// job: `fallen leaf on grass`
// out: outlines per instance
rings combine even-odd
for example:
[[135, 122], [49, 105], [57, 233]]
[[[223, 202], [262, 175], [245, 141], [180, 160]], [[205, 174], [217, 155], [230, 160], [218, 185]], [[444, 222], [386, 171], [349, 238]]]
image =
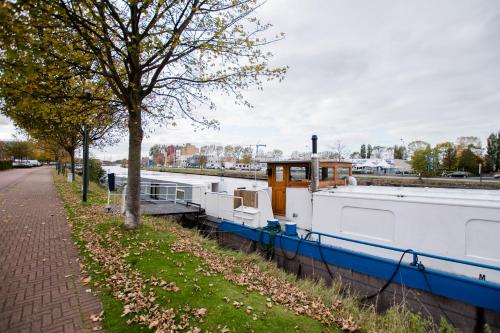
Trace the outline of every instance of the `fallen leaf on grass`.
[[159, 322], [158, 320], [156, 320], [152, 321], [149, 325], [148, 328], [151, 329], [157, 326], [158, 326]]
[[205, 308], [200, 308], [195, 310], [194, 309], [193, 314], [197, 317], [202, 317], [206, 315], [207, 311], [207, 309]]
[[123, 317], [132, 312], [130, 304], [126, 304], [124, 307], [121, 317]]
[[352, 317], [350, 315], [348, 319], [343, 319], [342, 322], [342, 330], [352, 332], [359, 330], [359, 326], [355, 323]]
[[177, 287], [175, 282], [172, 282], [168, 283], [165, 287], [164, 285], [163, 289], [169, 291], [177, 292], [181, 289], [178, 287]]

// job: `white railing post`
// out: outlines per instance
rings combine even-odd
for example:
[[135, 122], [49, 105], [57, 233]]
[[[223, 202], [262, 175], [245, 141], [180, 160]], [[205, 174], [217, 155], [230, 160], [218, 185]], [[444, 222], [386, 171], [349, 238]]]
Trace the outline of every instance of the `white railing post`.
[[177, 200], [177, 183], [175, 184], [174, 193], [174, 204], [176, 204]]
[[219, 197], [217, 200], [217, 214], [220, 219], [221, 217], [221, 207]]
[[126, 194], [128, 185], [125, 185], [123, 189], [122, 196], [122, 205], [121, 210], [122, 214], [125, 214], [126, 208]]

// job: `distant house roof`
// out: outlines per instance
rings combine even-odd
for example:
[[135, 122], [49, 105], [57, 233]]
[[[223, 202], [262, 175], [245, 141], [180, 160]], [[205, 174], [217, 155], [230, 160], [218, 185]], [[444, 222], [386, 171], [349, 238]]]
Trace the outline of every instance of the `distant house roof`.
[[412, 169], [411, 165], [406, 161], [401, 159], [395, 159], [394, 162], [394, 167], [399, 170], [402, 171], [411, 171]]

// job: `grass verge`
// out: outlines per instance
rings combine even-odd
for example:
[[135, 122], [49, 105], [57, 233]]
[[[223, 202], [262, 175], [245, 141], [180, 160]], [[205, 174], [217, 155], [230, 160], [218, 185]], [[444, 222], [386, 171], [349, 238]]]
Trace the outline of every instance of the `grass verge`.
[[102, 326], [109, 332], [165, 331], [170, 332], [332, 332], [342, 331], [397, 332], [411, 332], [448, 331], [446, 324], [439, 327], [417, 314], [410, 313], [404, 306], [395, 306], [383, 314], [377, 314], [373, 308], [360, 305], [356, 295], [340, 293], [341, 283], [336, 283], [332, 288], [306, 280], [298, 280], [255, 254], [251, 255], [220, 248], [217, 243], [199, 236], [195, 230], [184, 229], [171, 220], [144, 216], [142, 228], [130, 232], [121, 228], [122, 217], [104, 213], [105, 191], [92, 183], [88, 203], [83, 205], [80, 200], [81, 182], [67, 183], [63, 177], [54, 174], [54, 183], [65, 205], [73, 232], [73, 236], [82, 254], [82, 268], [88, 277], [82, 281], [99, 295], [104, 307]]

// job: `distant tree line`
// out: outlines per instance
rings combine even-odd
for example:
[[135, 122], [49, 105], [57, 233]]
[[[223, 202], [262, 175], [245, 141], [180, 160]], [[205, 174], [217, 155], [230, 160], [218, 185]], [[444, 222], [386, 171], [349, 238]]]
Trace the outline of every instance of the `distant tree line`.
[[497, 134], [493, 133], [488, 137], [486, 151], [484, 157], [481, 141], [478, 137], [470, 136], [464, 136], [457, 138], [456, 143], [450, 142], [445, 142], [437, 144], [432, 148], [430, 144], [420, 141], [411, 154], [411, 164], [414, 171], [424, 176], [442, 175], [444, 173], [457, 170], [468, 172], [473, 175], [478, 175], [481, 167], [481, 173], [488, 173], [500, 170], [500, 153], [499, 149], [500, 143], [500, 132]]
[[497, 133], [491, 133], [487, 139], [487, 143], [486, 152], [484, 159], [484, 168], [485, 172], [495, 172], [500, 171], [500, 131]]
[[9, 160], [37, 160], [41, 162], [47, 162], [56, 160], [56, 156], [62, 153], [55, 147], [53, 147], [38, 141], [32, 139], [28, 140], [23, 140], [15, 139], [17, 140], [0, 142], [0, 159]]

